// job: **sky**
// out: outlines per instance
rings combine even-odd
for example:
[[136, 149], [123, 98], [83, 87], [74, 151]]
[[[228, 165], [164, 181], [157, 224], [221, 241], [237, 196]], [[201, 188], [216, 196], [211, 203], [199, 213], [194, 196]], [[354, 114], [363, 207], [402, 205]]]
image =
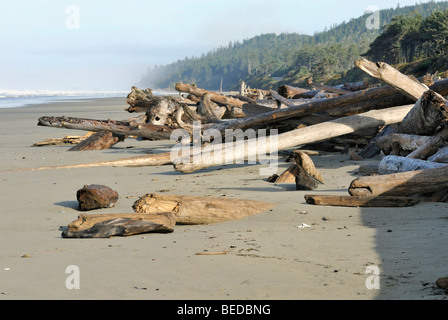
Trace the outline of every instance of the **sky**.
[[145, 75], [148, 69], [156, 65], [165, 65], [187, 57], [197, 57], [229, 42], [240, 41], [265, 33], [292, 33], [313, 34], [333, 25], [361, 16], [371, 6], [381, 9], [405, 6], [427, 1], [405, 0], [396, 1], [384, 0], [331, 1], [327, 0], [314, 0], [310, 1], [290, 0], [144, 0], [0, 0], [0, 89], [11, 90], [90, 90], [127, 91]]

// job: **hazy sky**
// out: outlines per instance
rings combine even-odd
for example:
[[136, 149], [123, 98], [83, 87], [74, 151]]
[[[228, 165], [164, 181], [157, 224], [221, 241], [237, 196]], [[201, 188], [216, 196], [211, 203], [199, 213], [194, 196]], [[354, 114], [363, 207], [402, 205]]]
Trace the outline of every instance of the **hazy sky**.
[[293, 0], [260, 1], [252, 0], [72, 0], [0, 0], [0, 89], [67, 90], [77, 89], [90, 90], [128, 90], [139, 81], [149, 66], [164, 65], [186, 57], [198, 56], [231, 41], [241, 41], [263, 33], [293, 32], [311, 34], [337, 23], [361, 16], [370, 5], [381, 9], [414, 4], [427, 1], [405, 0], [396, 1], [376, 0], [338, 1], [316, 0], [307, 1]]

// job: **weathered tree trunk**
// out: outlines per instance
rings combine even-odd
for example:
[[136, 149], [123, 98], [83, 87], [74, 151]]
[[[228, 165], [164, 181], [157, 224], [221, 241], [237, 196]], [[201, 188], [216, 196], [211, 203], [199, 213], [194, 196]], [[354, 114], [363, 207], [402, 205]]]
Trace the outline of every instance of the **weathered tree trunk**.
[[176, 129], [165, 126], [158, 126], [149, 124], [139, 123], [132, 121], [128, 121], [98, 120], [77, 118], [61, 117], [49, 117], [45, 116], [38, 119], [38, 126], [44, 126], [79, 130], [92, 131], [96, 132], [101, 131], [112, 132], [119, 135], [138, 136], [148, 139], [161, 140], [169, 140], [172, 132]]
[[175, 87], [176, 91], [188, 93], [201, 97], [205, 94], [208, 93], [210, 94], [210, 98], [212, 101], [232, 107], [236, 107], [241, 108], [245, 103], [245, 102], [238, 99], [236, 99], [215, 93], [202, 89], [186, 84], [181, 83], [177, 83]]
[[[379, 127], [389, 124], [400, 122], [410, 110], [413, 106], [401, 106], [403, 107], [392, 108], [378, 111], [374, 111], [360, 115], [338, 119], [333, 121], [323, 123], [316, 125], [295, 130], [278, 135], [278, 150], [283, 150], [310, 143], [324, 141], [336, 137], [344, 135], [368, 128]], [[225, 157], [226, 151], [231, 152], [235, 163], [239, 161], [243, 161], [249, 157], [254, 158], [258, 155], [257, 141], [248, 140], [244, 151], [237, 148], [234, 143], [224, 143], [221, 148], [223, 156], [221, 165], [228, 164]], [[174, 164], [175, 170], [185, 173], [190, 173], [198, 170], [216, 165], [214, 156], [209, 154], [202, 154], [202, 163], [193, 163], [192, 158], [182, 159], [177, 159]], [[267, 143], [267, 150], [274, 150], [274, 147]], [[236, 153], [233, 152], [237, 149]]]
[[438, 136], [433, 136], [426, 142], [407, 156], [408, 158], [425, 160], [437, 153], [439, 149], [445, 146], [446, 144], [442, 138]]
[[443, 147], [445, 148], [442, 148], [436, 153], [427, 159], [430, 161], [440, 163], [448, 163], [448, 147]]
[[239, 219], [270, 210], [274, 207], [274, 204], [264, 202], [234, 199], [228, 199], [204, 197], [184, 196], [157, 194], [147, 194], [135, 202], [133, 206], [134, 211], [138, 213], [148, 213], [173, 212], [177, 224], [188, 225], [204, 225]]
[[306, 93], [304, 92], [308, 92], [311, 90], [300, 88], [294, 87], [292, 86], [284, 85], [280, 87], [279, 86], [278, 93], [285, 98], [290, 99], [299, 94]]
[[395, 156], [387, 156], [382, 159], [379, 165], [379, 174], [389, 174], [402, 172], [415, 171], [429, 169], [440, 168], [446, 166], [446, 164], [444, 164], [417, 159], [413, 159], [405, 157]]
[[437, 192], [448, 187], [448, 166], [446, 166], [441, 168], [392, 174], [365, 177], [361, 177], [353, 181], [349, 188], [350, 195], [355, 196], [409, 196], [420, 195]]
[[174, 231], [175, 219], [172, 213], [144, 214], [134, 214], [91, 214], [93, 215], [83, 214], [79, 215], [78, 219], [69, 224], [67, 230], [62, 231], [62, 237], [67, 238], [107, 238], [115, 236], [128, 236], [146, 233], [170, 233]]
[[371, 62], [366, 59], [362, 59], [355, 62], [355, 64], [357, 67], [373, 77], [379, 79], [415, 101], [418, 101], [425, 91], [429, 90], [429, 88], [421, 83], [416, 79], [412, 79], [397, 70], [386, 63], [381, 62], [375, 63]]
[[393, 155], [400, 155], [396, 152], [403, 150], [408, 151], [412, 151], [416, 150], [423, 145], [428, 142], [431, 138], [430, 136], [424, 136], [405, 134], [398, 134], [394, 133], [384, 136], [380, 137], [375, 140], [376, 145], [383, 150], [386, 155], [392, 154]]
[[441, 124], [444, 121], [448, 119], [448, 106], [447, 101], [439, 94], [431, 90], [425, 92], [415, 105], [414, 107], [399, 125], [398, 130], [400, 133], [404, 133], [420, 135], [432, 135]]
[[103, 150], [108, 149], [115, 145], [120, 141], [123, 141], [125, 137], [116, 135], [111, 132], [97, 132], [88, 138], [84, 140], [75, 146], [69, 149], [68, 151], [84, 151], [99, 150]]
[[355, 207], [408, 207], [413, 206], [419, 203], [419, 200], [414, 198], [408, 197], [370, 197], [362, 196], [364, 197], [352, 196], [338, 196], [316, 195], [306, 195], [305, 199], [308, 204], [323, 206]]

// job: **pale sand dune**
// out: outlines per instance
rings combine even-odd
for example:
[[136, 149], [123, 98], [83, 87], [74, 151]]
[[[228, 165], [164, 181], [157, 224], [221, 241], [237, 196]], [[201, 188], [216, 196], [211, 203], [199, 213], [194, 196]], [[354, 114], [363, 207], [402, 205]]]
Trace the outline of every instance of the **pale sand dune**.
[[[84, 135], [82, 131], [37, 127], [37, 119], [42, 116], [68, 116], [88, 118], [122, 120], [134, 116], [125, 112], [125, 99], [115, 98], [52, 104], [0, 110], [0, 299], [163, 299], [284, 300], [335, 299], [362, 300], [385, 299], [442, 299], [447, 298], [434, 288], [437, 278], [447, 276], [448, 204], [428, 203], [409, 208], [386, 209], [332, 208], [305, 205], [304, 192], [294, 191], [294, 186], [278, 186], [265, 182], [266, 178], [259, 175], [260, 166], [233, 166], [186, 175], [175, 172], [171, 166], [135, 168], [102, 168], [68, 169], [22, 172], [4, 172], [8, 170], [83, 163], [137, 156], [150, 152], [169, 151], [172, 143], [127, 140], [106, 151], [68, 152], [69, 146], [30, 147], [33, 143], [49, 138], [61, 138], [67, 135]], [[176, 194], [221, 197], [269, 201], [279, 204], [272, 210], [241, 220], [206, 226], [176, 226], [174, 233], [138, 235], [126, 238], [95, 239], [62, 239], [60, 229], [78, 217], [76, 191], [87, 184], [103, 184], [117, 190], [120, 196], [116, 206], [95, 213], [132, 213], [132, 203], [145, 194], [160, 191]], [[324, 154], [312, 158], [326, 180], [316, 193], [346, 195], [348, 187], [361, 163], [350, 161], [346, 155]], [[80, 269], [80, 290], [66, 289], [66, 267], [74, 264]], [[380, 290], [367, 290], [367, 266], [378, 266], [380, 271]], [[206, 250], [213, 252], [229, 251], [226, 255], [195, 255]], [[282, 162], [278, 173], [290, 165]], [[299, 229], [303, 223], [313, 228]]]

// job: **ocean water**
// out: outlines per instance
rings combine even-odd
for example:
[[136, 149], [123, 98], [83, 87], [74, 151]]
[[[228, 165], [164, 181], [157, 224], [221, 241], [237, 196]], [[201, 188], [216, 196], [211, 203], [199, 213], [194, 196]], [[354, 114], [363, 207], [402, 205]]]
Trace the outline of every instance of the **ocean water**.
[[126, 97], [130, 92], [120, 92], [98, 91], [60, 91], [42, 90], [38, 91], [30, 90], [23, 91], [11, 90], [4, 90], [0, 89], [0, 108], [16, 108], [31, 105], [36, 105], [53, 102], [66, 102], [75, 101], [81, 99], [98, 98], [121, 97]]

